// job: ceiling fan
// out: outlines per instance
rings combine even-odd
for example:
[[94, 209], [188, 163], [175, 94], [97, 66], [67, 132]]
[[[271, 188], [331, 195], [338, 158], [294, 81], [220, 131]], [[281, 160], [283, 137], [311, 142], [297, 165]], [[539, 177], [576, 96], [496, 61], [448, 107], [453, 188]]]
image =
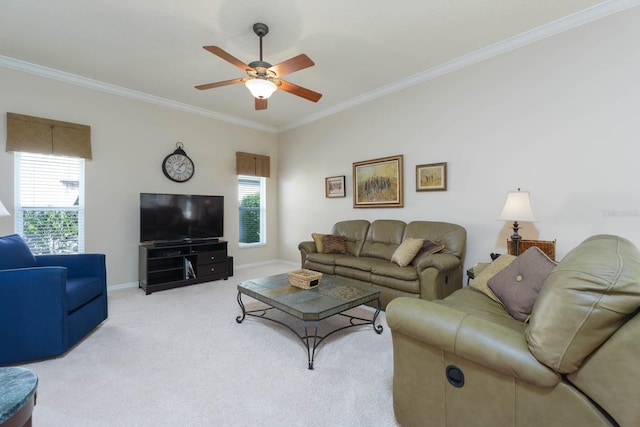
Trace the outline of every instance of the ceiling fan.
[[195, 86], [196, 89], [203, 90], [240, 83], [244, 83], [255, 98], [255, 110], [262, 110], [267, 109], [267, 99], [278, 89], [314, 102], [318, 101], [323, 95], [281, 79], [285, 75], [313, 66], [314, 62], [305, 54], [301, 54], [273, 66], [267, 62], [263, 61], [262, 48], [262, 39], [269, 31], [267, 24], [257, 23], [253, 25], [253, 30], [260, 39], [260, 60], [251, 62], [247, 65], [219, 47], [215, 46], [203, 46], [203, 48], [246, 72], [248, 77], [239, 78]]

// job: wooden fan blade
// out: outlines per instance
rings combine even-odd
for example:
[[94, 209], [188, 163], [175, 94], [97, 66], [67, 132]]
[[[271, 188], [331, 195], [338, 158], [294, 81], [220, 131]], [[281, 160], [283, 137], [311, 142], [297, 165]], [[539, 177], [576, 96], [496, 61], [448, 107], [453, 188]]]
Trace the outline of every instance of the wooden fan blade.
[[254, 98], [255, 100], [255, 110], [263, 110], [267, 109], [267, 99], [264, 99]]
[[241, 83], [247, 79], [245, 78], [239, 78], [235, 79], [206, 84], [195, 86], [196, 89], [203, 90], [234, 84]]
[[322, 94], [313, 91], [305, 88], [283, 80], [280, 80], [281, 84], [278, 88], [292, 94], [314, 102], [317, 102], [322, 96]]
[[275, 72], [277, 77], [281, 77], [299, 70], [313, 66], [315, 64], [306, 54], [301, 54], [297, 56], [278, 64], [277, 64], [268, 69]]
[[238, 59], [233, 56], [222, 49], [216, 46], [203, 46], [203, 48], [217, 56], [225, 60], [235, 66], [245, 71], [253, 69]]

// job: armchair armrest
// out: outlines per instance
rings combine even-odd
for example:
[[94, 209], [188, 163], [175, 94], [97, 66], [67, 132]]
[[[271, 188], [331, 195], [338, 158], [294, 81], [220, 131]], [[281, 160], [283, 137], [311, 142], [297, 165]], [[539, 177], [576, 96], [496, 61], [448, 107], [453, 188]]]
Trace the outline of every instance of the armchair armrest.
[[41, 357], [40, 348], [52, 349], [60, 355], [67, 347], [67, 304], [65, 290], [67, 269], [63, 267], [35, 267], [32, 268], [0, 270], [0, 336], [2, 340], [0, 347], [0, 362], [10, 363], [14, 361]]
[[390, 302], [386, 310], [388, 324], [393, 333], [399, 333], [447, 352], [458, 355], [485, 367], [522, 380], [528, 383], [543, 387], [552, 387], [560, 381], [560, 375], [536, 360], [529, 350], [524, 333], [431, 301], [400, 297]]
[[70, 278], [89, 277], [101, 277], [106, 287], [106, 275], [105, 254], [86, 254], [57, 254], [37, 255], [35, 256], [38, 266], [59, 266], [68, 268], [67, 276]]

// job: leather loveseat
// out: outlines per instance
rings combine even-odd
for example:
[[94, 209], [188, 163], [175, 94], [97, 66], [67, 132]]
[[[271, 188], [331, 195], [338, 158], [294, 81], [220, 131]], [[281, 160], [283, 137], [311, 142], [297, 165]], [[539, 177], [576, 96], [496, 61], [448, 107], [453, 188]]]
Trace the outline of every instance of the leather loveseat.
[[0, 365], [12, 364], [61, 355], [70, 349], [107, 318], [108, 310], [105, 254], [81, 254], [33, 255], [23, 239], [18, 234], [0, 237]]
[[623, 238], [607, 235], [597, 235], [589, 238], [568, 253], [543, 281], [527, 322], [514, 319], [501, 304], [472, 287], [466, 287], [439, 301], [423, 301], [405, 298], [394, 299], [387, 308], [387, 321], [392, 332], [394, 355], [393, 395], [395, 415], [399, 423], [408, 426], [611, 426], [640, 427], [640, 253], [635, 246]]
[[[383, 310], [394, 297], [406, 296], [431, 300], [438, 298], [443, 298], [462, 286], [462, 274], [466, 240], [466, 230], [461, 226], [444, 222], [414, 221], [407, 223], [397, 220], [376, 220], [372, 222], [365, 220], [349, 220], [335, 223], [329, 235], [344, 237], [346, 249], [344, 254], [318, 252], [316, 243], [312, 240], [299, 243], [302, 267], [327, 274], [346, 277], [371, 285], [381, 291], [380, 299]], [[420, 239], [437, 244], [442, 248], [437, 252], [424, 256], [414, 265], [401, 266], [391, 261], [399, 246], [408, 239]]]

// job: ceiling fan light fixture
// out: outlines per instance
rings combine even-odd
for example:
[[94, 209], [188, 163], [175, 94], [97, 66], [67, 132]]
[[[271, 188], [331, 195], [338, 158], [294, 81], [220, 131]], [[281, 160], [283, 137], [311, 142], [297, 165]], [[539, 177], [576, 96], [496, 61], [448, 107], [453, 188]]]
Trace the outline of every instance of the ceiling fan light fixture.
[[260, 99], [268, 99], [277, 89], [277, 85], [270, 80], [258, 78], [254, 78], [246, 81], [245, 85], [254, 97]]

